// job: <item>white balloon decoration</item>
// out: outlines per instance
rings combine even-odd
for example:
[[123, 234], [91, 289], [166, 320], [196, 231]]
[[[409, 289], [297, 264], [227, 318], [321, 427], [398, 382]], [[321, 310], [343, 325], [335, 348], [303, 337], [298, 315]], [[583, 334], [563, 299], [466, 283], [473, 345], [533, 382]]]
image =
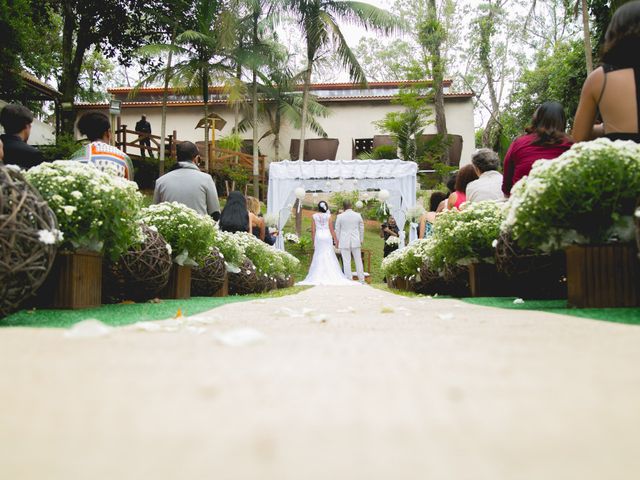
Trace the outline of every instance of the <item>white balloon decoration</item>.
[[302, 201], [305, 197], [306, 196], [306, 192], [304, 188], [300, 187], [297, 187], [294, 192], [296, 197], [297, 198]]
[[389, 191], [385, 189], [383, 189], [378, 192], [378, 198], [381, 202], [385, 202], [389, 199], [390, 195]]
[[362, 209], [364, 205], [364, 203], [360, 200], [358, 200], [355, 204], [356, 208], [358, 209]]

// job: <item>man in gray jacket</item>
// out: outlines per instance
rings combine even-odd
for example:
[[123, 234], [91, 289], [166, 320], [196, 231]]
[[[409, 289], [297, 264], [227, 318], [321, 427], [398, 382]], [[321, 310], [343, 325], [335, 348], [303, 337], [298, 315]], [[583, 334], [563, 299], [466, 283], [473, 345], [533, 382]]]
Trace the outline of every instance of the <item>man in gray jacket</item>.
[[169, 202], [179, 202], [189, 207], [203, 215], [211, 215], [215, 221], [220, 218], [220, 206], [216, 188], [212, 178], [209, 174], [200, 171], [197, 165], [200, 158], [199, 152], [195, 144], [191, 142], [182, 142], [176, 146], [178, 164], [176, 169], [159, 178], [156, 182], [154, 194], [154, 203]]

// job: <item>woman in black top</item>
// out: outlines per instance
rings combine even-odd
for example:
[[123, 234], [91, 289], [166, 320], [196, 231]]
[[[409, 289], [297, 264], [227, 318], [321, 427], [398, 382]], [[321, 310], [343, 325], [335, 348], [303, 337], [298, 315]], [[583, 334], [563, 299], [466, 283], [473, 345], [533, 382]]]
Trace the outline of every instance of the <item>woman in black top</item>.
[[226, 205], [222, 211], [219, 223], [219, 226], [221, 230], [233, 233], [240, 232], [251, 232], [251, 226], [245, 198], [240, 191], [232, 191], [227, 199]]
[[[576, 142], [585, 141], [602, 135], [612, 140], [630, 140], [640, 143], [640, 54], [640, 1], [632, 1], [621, 6], [614, 14], [606, 32], [602, 57], [603, 65], [591, 72], [584, 84], [575, 118], [572, 136]], [[598, 125], [593, 125], [599, 110], [603, 122]]]

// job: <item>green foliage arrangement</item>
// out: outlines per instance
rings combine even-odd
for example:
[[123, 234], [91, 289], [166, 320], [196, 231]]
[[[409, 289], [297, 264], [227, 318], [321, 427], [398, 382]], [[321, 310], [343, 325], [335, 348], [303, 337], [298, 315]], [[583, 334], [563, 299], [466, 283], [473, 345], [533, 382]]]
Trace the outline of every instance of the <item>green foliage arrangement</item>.
[[61, 160], [70, 158], [80, 147], [81, 143], [76, 140], [73, 135], [66, 133], [62, 133], [57, 136], [55, 145], [40, 146], [39, 148], [42, 153], [45, 160], [50, 161]]
[[418, 276], [420, 272], [420, 268], [424, 262], [428, 260], [433, 241], [431, 237], [427, 239], [418, 240], [403, 249], [396, 250], [388, 255], [382, 262], [382, 271], [386, 277], [403, 277], [408, 278], [414, 276]]
[[230, 133], [230, 134], [216, 140], [216, 146], [220, 148], [237, 152], [241, 151], [243, 140], [240, 134], [236, 133]]
[[397, 147], [394, 145], [380, 145], [372, 150], [371, 157], [373, 159], [396, 159], [398, 156], [397, 151]]
[[141, 211], [140, 218], [143, 223], [151, 227], [155, 227], [171, 247], [174, 262], [180, 265], [195, 266], [211, 251], [214, 244], [214, 222], [210, 217], [202, 215], [180, 203], [174, 202], [164, 202], [159, 204], [150, 205]]
[[219, 250], [225, 260], [228, 270], [232, 272], [236, 272], [242, 264], [245, 258], [243, 250], [236, 240], [235, 235], [231, 233], [220, 230], [216, 223], [214, 230], [213, 243], [212, 245]]
[[103, 253], [115, 260], [132, 245], [141, 241], [142, 231], [136, 220], [136, 216], [142, 204], [142, 196], [139, 192], [135, 183], [99, 170], [89, 165], [73, 161], [56, 161], [52, 163], [44, 163], [29, 170], [25, 174], [26, 178], [42, 195], [56, 214], [64, 239], [62, 247], [74, 250], [83, 249]]
[[619, 241], [632, 241], [634, 233], [633, 226], [633, 214], [640, 189], [640, 146], [634, 142], [599, 139], [594, 141], [576, 144], [556, 160], [536, 162], [529, 176], [516, 184], [509, 199], [507, 215], [502, 230], [512, 236], [520, 247], [546, 252], [558, 250], [571, 244], [595, 244]]

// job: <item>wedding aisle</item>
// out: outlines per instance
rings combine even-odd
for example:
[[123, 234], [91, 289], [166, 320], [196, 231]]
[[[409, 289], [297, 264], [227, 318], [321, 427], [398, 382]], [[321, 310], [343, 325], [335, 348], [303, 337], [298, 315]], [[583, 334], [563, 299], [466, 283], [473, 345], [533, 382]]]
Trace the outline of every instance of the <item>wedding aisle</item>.
[[640, 470], [637, 446], [640, 423], [640, 328], [536, 312], [520, 312], [475, 306], [455, 300], [406, 298], [364, 286], [350, 287], [316, 287], [293, 296], [228, 305], [192, 318], [186, 325], [172, 321], [159, 327], [123, 327], [96, 338], [70, 338], [60, 329], [0, 328], [0, 345], [3, 373], [0, 377], [0, 471], [6, 479], [251, 479], [260, 480], [367, 479], [491, 480], [510, 479], [634, 479]]

